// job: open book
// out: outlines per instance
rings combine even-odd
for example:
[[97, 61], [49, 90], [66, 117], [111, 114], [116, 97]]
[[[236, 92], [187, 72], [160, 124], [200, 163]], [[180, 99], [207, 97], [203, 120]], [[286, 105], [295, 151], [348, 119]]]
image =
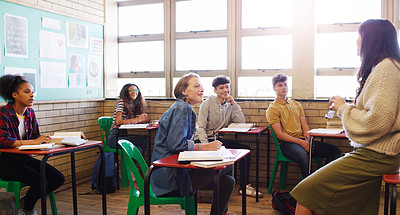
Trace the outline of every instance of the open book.
[[53, 148], [54, 144], [55, 143], [49, 143], [45, 144], [31, 145], [23, 145], [18, 147], [19, 150], [37, 150], [46, 149]]
[[221, 151], [184, 151], [180, 152], [178, 157], [178, 161], [219, 161], [223, 160], [223, 152]]
[[250, 130], [251, 128], [255, 127], [255, 124], [251, 123], [231, 123], [227, 128], [223, 128], [218, 131], [225, 131], [242, 132], [246, 132]]
[[235, 163], [231, 160], [229, 159], [224, 159], [221, 161], [196, 161], [190, 162], [191, 165], [204, 168], [212, 168], [220, 166], [231, 165]]
[[87, 142], [83, 133], [84, 132], [55, 132], [53, 136], [51, 136], [51, 141], [50, 139], [49, 143], [59, 143], [70, 146], [77, 146]]
[[319, 134], [339, 134], [345, 131], [342, 129], [327, 129], [319, 128], [317, 129], [312, 129], [309, 131], [308, 132], [308, 133]]

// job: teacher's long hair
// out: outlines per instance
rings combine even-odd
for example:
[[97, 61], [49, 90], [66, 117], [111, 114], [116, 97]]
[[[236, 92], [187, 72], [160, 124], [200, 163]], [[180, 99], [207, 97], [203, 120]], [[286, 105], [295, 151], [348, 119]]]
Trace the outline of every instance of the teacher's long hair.
[[356, 100], [361, 92], [364, 86], [367, 79], [371, 72], [373, 67], [375, 66], [385, 58], [389, 58], [398, 62], [400, 62], [400, 53], [397, 36], [397, 32], [394, 26], [390, 21], [383, 19], [369, 19], [361, 24], [358, 30], [359, 34], [361, 37], [361, 44], [360, 57], [362, 62], [359, 70], [357, 74], [357, 79], [359, 86], [356, 91]]

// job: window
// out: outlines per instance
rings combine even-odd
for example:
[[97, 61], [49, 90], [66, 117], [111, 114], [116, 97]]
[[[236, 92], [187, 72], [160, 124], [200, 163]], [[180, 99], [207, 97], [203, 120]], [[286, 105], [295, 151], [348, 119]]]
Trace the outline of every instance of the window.
[[227, 29], [227, 0], [192, 0], [190, 1], [176, 1], [176, 32], [189, 32], [202, 31], [223, 30]]
[[201, 70], [208, 71], [213, 69], [218, 70], [227, 70], [227, 42], [226, 38], [207, 38], [205, 39], [181, 39], [176, 41], [176, 70], [197, 71]]
[[144, 96], [158, 96], [165, 95], [166, 83], [164, 79], [165, 75], [165, 38], [164, 25], [165, 21], [164, 4], [162, 0], [150, 0], [146, 3], [135, 1], [120, 1], [118, 4], [118, 27], [119, 31], [118, 44], [118, 58], [119, 62], [118, 71], [118, 89], [121, 89], [124, 84], [129, 83], [134, 83], [138, 85]]
[[176, 13], [174, 18], [176, 25], [176, 30], [174, 31], [172, 40], [176, 46], [171, 48], [176, 49], [175, 56], [175, 68], [176, 70], [173, 75], [176, 79], [186, 72], [196, 72], [202, 77], [212, 77], [218, 74], [227, 74], [228, 66], [228, 49], [229, 37], [227, 32], [228, 8], [228, 0], [193, 0], [189, 1], [181, 0], [176, 1]]
[[358, 84], [355, 77], [355, 72], [361, 63], [356, 49], [357, 29], [362, 21], [373, 18], [387, 18], [395, 23], [396, 27], [400, 28], [400, 0], [278, 0], [122, 0], [118, 4], [118, 33], [119, 60], [118, 67], [119, 86], [130, 81], [138, 84], [145, 96], [162, 96], [171, 97], [174, 86], [182, 75], [189, 72], [195, 72], [201, 75], [206, 97], [214, 92], [211, 84], [212, 78], [217, 75], [225, 75], [231, 78], [231, 93], [234, 97], [251, 98], [271, 98], [275, 97], [271, 81], [273, 74], [286, 73], [289, 78], [288, 83], [290, 87], [289, 96], [293, 95], [297, 99], [327, 98], [337, 94], [353, 99]]
[[354, 0], [350, 1], [344, 0], [338, 0], [334, 1], [328, 0], [318, 0], [316, 3], [316, 23], [317, 33], [315, 39], [315, 60], [316, 76], [314, 80], [315, 93], [315, 97], [320, 98], [326, 98], [335, 95], [339, 95], [347, 97], [354, 98], [356, 89], [358, 85], [356, 80], [355, 73], [360, 64], [359, 56], [357, 56], [357, 50], [356, 41], [358, 37], [357, 29], [360, 23], [366, 19], [377, 18], [381, 18], [381, 0]]
[[292, 0], [273, 1], [257, 0], [242, 0], [241, 17], [242, 24], [240, 33], [236, 36], [239, 38], [241, 50], [238, 61], [241, 66], [238, 70], [239, 71], [238, 84], [238, 96], [243, 97], [267, 97], [272, 98], [276, 95], [272, 89], [272, 85], [271, 80], [273, 75], [281, 72], [290, 75], [292, 67], [292, 40], [291, 29], [293, 16], [292, 15]]

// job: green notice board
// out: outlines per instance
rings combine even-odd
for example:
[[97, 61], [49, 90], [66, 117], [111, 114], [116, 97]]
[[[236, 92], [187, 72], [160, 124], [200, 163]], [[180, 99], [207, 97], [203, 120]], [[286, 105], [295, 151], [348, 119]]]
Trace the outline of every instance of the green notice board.
[[[41, 101], [52, 100], [85, 99], [104, 98], [104, 88], [103, 81], [104, 77], [103, 38], [103, 25], [80, 20], [0, 0], [0, 76], [7, 74], [21, 74], [32, 84], [36, 93], [35, 100]], [[0, 102], [4, 102], [1, 97]]]

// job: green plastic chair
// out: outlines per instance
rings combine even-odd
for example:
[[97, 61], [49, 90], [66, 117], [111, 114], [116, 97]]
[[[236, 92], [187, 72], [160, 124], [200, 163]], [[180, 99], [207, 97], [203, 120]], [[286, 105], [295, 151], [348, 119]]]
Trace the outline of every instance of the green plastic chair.
[[[138, 214], [139, 207], [144, 205], [144, 176], [140, 173], [146, 174], [148, 167], [141, 153], [134, 144], [127, 140], [119, 140], [118, 142], [123, 150], [125, 162], [127, 166], [127, 171], [128, 178], [130, 185], [130, 194], [127, 215]], [[185, 209], [185, 215], [195, 215], [196, 211], [194, 195], [192, 194], [188, 197], [156, 197], [150, 185], [150, 205], [175, 204], [181, 205], [181, 209]], [[135, 187], [133, 179], [132, 181], [131, 173], [134, 175], [139, 191]]]
[[[271, 194], [272, 189], [273, 185], [276, 175], [277, 169], [279, 164], [281, 164], [280, 178], [279, 185], [279, 189], [284, 189], [286, 185], [286, 180], [288, 164], [290, 162], [294, 162], [284, 156], [280, 148], [278, 140], [273, 130], [271, 124], [270, 126], [270, 130], [277, 149], [276, 155], [272, 172], [268, 188], [268, 194]], [[319, 168], [322, 167], [323, 163], [322, 162], [322, 158], [312, 158], [312, 162], [317, 164]]]
[[[17, 181], [13, 181], [3, 180], [0, 179], [0, 187], [5, 188], [7, 192], [13, 192], [15, 196], [15, 205], [18, 211], [19, 208], [20, 192], [20, 191], [25, 185], [21, 182]], [[57, 210], [54, 192], [50, 192], [49, 195], [51, 205], [52, 213], [53, 215], [57, 215]]]
[[[99, 117], [98, 122], [102, 139], [103, 144], [104, 146], [104, 150], [105, 152], [109, 152], [116, 153], [116, 149], [114, 149], [108, 146], [107, 142], [107, 138], [112, 124], [113, 118], [114, 117], [104, 116], [103, 117]], [[124, 187], [128, 187], [129, 183], [128, 182], [126, 171], [126, 165], [123, 163], [125, 162], [123, 158], [122, 157], [123, 156], [122, 151], [119, 151], [119, 152], [121, 156], [121, 164], [122, 180], [121, 186]]]

